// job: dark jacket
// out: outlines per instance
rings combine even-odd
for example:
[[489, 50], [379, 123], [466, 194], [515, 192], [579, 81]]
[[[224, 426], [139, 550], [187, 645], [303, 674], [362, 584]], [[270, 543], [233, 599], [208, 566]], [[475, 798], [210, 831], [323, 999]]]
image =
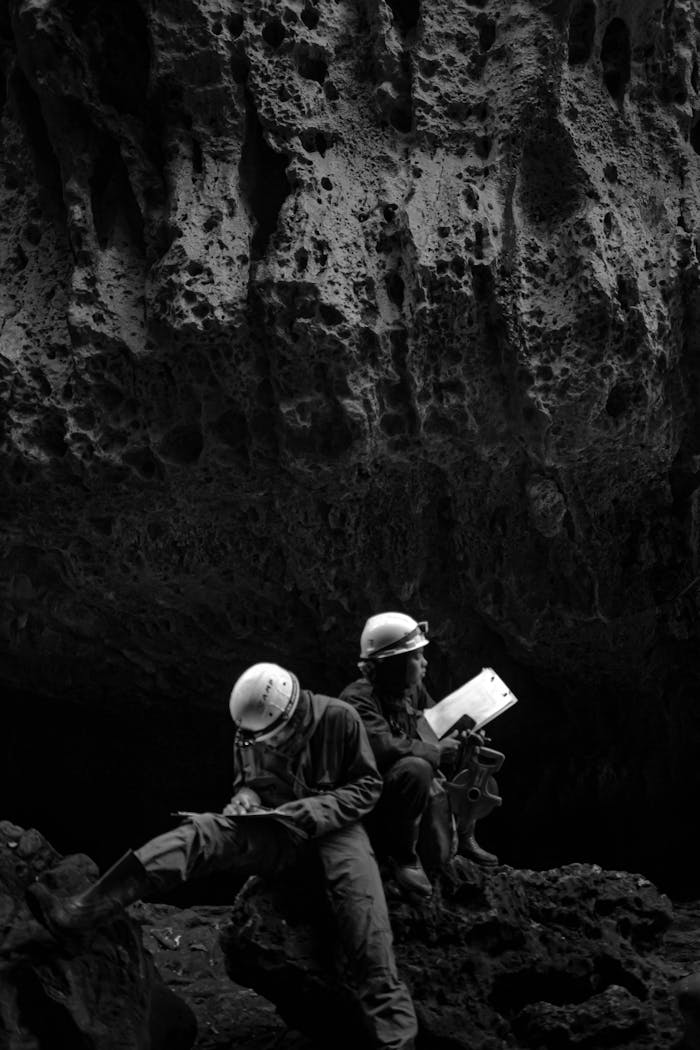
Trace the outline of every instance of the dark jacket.
[[234, 745], [234, 792], [245, 786], [257, 792], [264, 806], [277, 809], [309, 837], [317, 837], [363, 819], [373, 808], [381, 794], [382, 784], [362, 722], [357, 712], [347, 703], [303, 690], [295, 716], [294, 735], [278, 750], [265, 742], [244, 746]]
[[437, 773], [441, 753], [437, 744], [421, 741], [418, 736], [417, 723], [422, 710], [434, 705], [430, 695], [421, 683], [399, 697], [393, 698], [379, 696], [373, 684], [363, 676], [346, 687], [341, 694], [341, 699], [353, 705], [362, 718], [380, 772], [385, 773], [398, 759], [409, 756], [419, 757], [428, 761]]

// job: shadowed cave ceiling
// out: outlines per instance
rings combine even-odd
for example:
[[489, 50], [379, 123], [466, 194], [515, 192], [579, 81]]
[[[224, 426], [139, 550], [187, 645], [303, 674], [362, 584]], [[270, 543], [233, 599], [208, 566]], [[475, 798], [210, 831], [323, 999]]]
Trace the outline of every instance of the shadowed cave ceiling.
[[493, 737], [509, 753], [512, 825], [572, 824], [597, 805], [611, 815], [610, 842], [624, 819], [634, 834], [674, 813], [660, 848], [690, 823], [697, 788], [698, 486], [700, 482], [698, 230], [700, 150], [697, 0], [230, 0], [6, 0], [0, 3], [0, 398], [2, 402], [0, 678], [16, 706], [72, 704], [96, 714], [165, 706], [181, 735], [199, 711], [221, 711], [235, 675], [258, 658], [287, 663], [312, 688], [336, 694], [353, 675], [359, 631], [367, 614], [397, 607], [431, 621], [431, 685], [436, 695], [490, 663], [522, 699]]

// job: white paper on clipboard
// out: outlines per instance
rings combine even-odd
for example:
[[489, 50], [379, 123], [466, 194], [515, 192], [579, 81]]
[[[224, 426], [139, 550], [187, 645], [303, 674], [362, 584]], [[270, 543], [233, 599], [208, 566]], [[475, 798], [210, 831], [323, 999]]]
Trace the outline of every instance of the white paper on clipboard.
[[466, 715], [474, 721], [474, 730], [480, 729], [517, 702], [517, 698], [491, 668], [484, 668], [479, 674], [432, 707], [424, 710], [422, 714], [438, 738], [445, 736], [460, 718]]

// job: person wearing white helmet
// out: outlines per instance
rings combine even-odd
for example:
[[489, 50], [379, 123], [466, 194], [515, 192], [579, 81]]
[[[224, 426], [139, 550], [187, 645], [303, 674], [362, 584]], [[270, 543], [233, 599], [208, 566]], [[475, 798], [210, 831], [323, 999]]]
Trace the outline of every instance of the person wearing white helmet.
[[[432, 887], [418, 854], [421, 825], [435, 795], [443, 790], [435, 783], [445, 779], [440, 769], [450, 770], [460, 746], [456, 736], [446, 736], [438, 742], [423, 741], [418, 734], [418, 723], [423, 710], [434, 704], [423, 682], [428, 664], [424, 651], [429, 642], [427, 621], [420, 622], [401, 612], [384, 612], [368, 618], [361, 635], [359, 667], [363, 675], [344, 689], [340, 695], [358, 710], [365, 725], [378, 767], [384, 778], [382, 797], [370, 820], [378, 846], [384, 845], [391, 860], [396, 881], [411, 894], [426, 897], [432, 893]], [[458, 852], [483, 865], [494, 865], [498, 859], [475, 842], [473, 822], [469, 827], [458, 827]]]
[[159, 895], [197, 877], [225, 870], [240, 876], [278, 874], [308, 849], [320, 857], [345, 954], [356, 970], [357, 995], [372, 1041], [368, 1045], [387, 1050], [411, 1050], [418, 1027], [410, 994], [397, 974], [390, 924], [381, 879], [370, 843], [362, 823], [381, 795], [382, 784], [361, 719], [349, 704], [302, 689], [295, 675], [275, 664], [261, 663], [248, 668], [235, 683], [228, 704], [235, 727], [233, 758], [233, 796], [220, 813], [188, 813], [183, 823], [124, 856], [85, 892], [64, 899], [39, 880], [31, 885], [26, 896], [33, 914], [60, 940], [110, 921], [126, 906], [143, 896]]

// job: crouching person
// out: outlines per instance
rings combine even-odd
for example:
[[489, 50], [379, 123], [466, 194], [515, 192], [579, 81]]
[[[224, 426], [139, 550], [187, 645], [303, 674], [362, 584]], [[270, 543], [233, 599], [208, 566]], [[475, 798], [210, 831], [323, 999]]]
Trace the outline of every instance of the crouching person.
[[[378, 767], [384, 778], [382, 797], [370, 819], [376, 839], [384, 844], [393, 863], [394, 875], [399, 885], [412, 895], [428, 897], [433, 890], [419, 857], [417, 847], [427, 822], [434, 818], [432, 833], [446, 840], [437, 846], [443, 862], [454, 852], [484, 866], [497, 865], [497, 857], [481, 848], [475, 838], [473, 817], [462, 818], [450, 805], [443, 786], [446, 782], [445, 774], [453, 775], [460, 750], [460, 740], [455, 736], [446, 736], [438, 742], [420, 739], [419, 724], [422, 711], [434, 704], [423, 682], [427, 666], [424, 650], [428, 643], [428, 625], [402, 613], [386, 612], [369, 617], [361, 634], [359, 667], [363, 675], [344, 689], [340, 696], [358, 709], [365, 725]], [[450, 842], [453, 811], [456, 819], [455, 841]]]
[[224, 870], [243, 876], [276, 874], [310, 845], [318, 851], [337, 928], [347, 956], [357, 968], [360, 1003], [375, 1047], [396, 1050], [412, 1049], [417, 1027], [414, 1009], [408, 990], [398, 977], [386, 901], [375, 858], [361, 822], [377, 802], [383, 786], [361, 720], [347, 703], [300, 689], [295, 675], [273, 664], [254, 664], [237, 680], [230, 697], [230, 710], [236, 729], [234, 740], [234, 795], [222, 813], [189, 814], [183, 824], [128, 852], [87, 891], [69, 898], [59, 898], [38, 881], [28, 889], [28, 903], [34, 915], [59, 939], [110, 921], [124, 907], [143, 896], [160, 895], [195, 878]]

